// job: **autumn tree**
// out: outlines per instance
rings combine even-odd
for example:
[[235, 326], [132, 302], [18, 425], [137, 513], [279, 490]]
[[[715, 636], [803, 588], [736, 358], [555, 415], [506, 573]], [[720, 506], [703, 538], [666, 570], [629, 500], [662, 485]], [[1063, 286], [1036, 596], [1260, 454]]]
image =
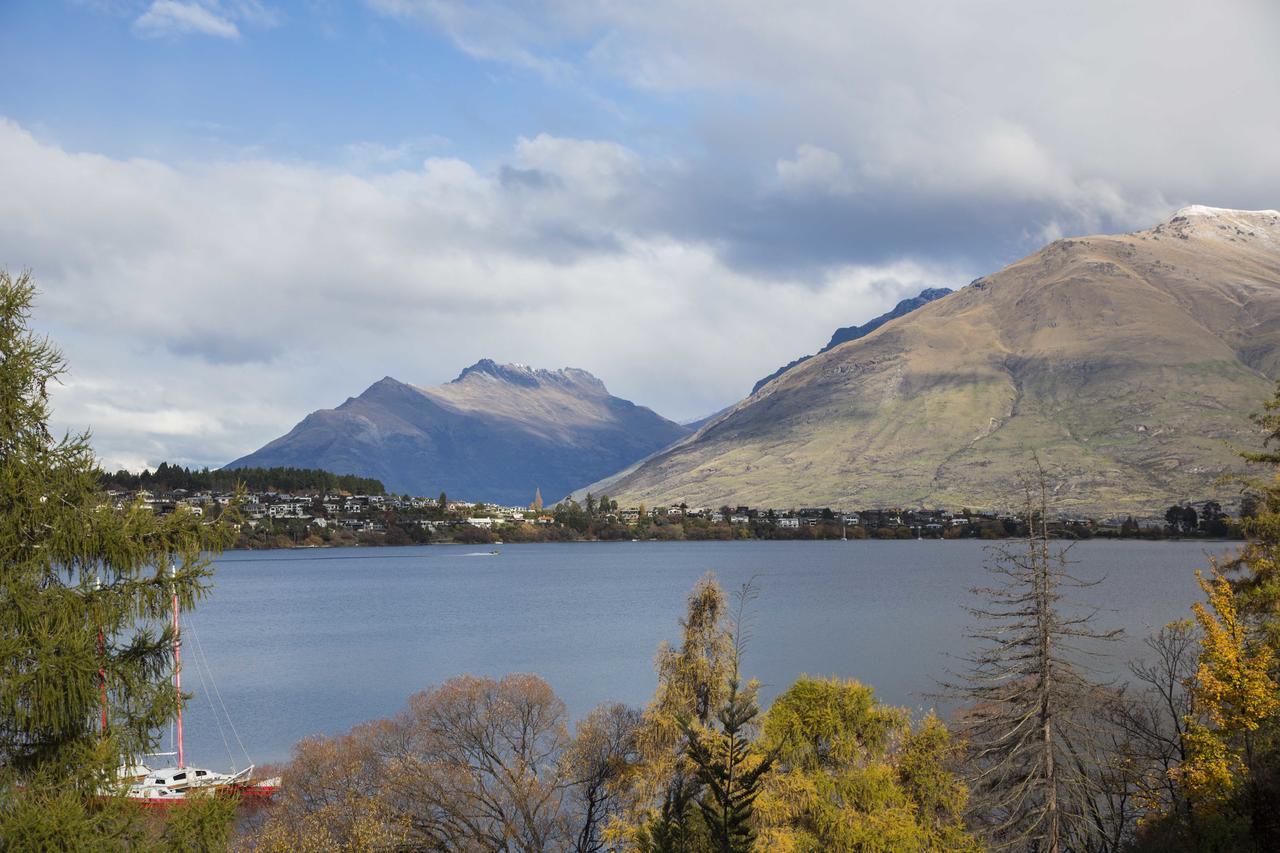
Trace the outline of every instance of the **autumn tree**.
[[497, 679], [463, 675], [416, 694], [396, 717], [364, 724], [336, 738], [313, 738], [299, 744], [285, 773], [279, 802], [252, 842], [263, 851], [309, 850], [424, 849], [440, 851], [578, 851], [584, 853], [603, 850], [602, 827], [620, 809], [611, 784], [629, 768], [634, 751], [636, 712], [619, 705], [605, 705], [592, 712], [570, 737], [564, 704], [538, 676], [516, 674]]
[[637, 759], [637, 736], [640, 719], [640, 711], [620, 703], [607, 703], [599, 706], [577, 725], [574, 736], [563, 757], [563, 772], [568, 781], [572, 821], [576, 828], [573, 850], [577, 853], [595, 853], [606, 849], [605, 830], [612, 821], [622, 815], [622, 801], [619, 792]]
[[[661, 645], [656, 658], [658, 684], [655, 696], [645, 711], [636, 737], [639, 758], [625, 790], [627, 803], [623, 818], [615, 822], [611, 836], [615, 841], [640, 840], [643, 850], [697, 849], [694, 839], [703, 839], [706, 828], [696, 804], [701, 790], [696, 767], [684, 751], [687, 726], [707, 727], [726, 700], [733, 667], [733, 638], [729, 623], [728, 602], [713, 574], [709, 573], [698, 582], [689, 596], [680, 646]], [[668, 848], [654, 839], [671, 837], [682, 839], [680, 847]]]
[[1243, 453], [1244, 458], [1268, 471], [1270, 476], [1246, 480], [1241, 523], [1247, 541], [1237, 558], [1227, 563], [1225, 569], [1231, 578], [1240, 614], [1273, 651], [1280, 651], [1280, 384], [1276, 397], [1264, 404], [1264, 411], [1253, 418], [1264, 434], [1262, 451]]
[[681, 643], [675, 648], [663, 642], [656, 656], [657, 691], [645, 714], [641, 734], [641, 759], [660, 775], [678, 760], [673, 755], [679, 746], [683, 733], [681, 717], [705, 725], [727, 694], [728, 679], [731, 671], [732, 637], [727, 625], [727, 601], [714, 575], [708, 573], [696, 585], [688, 598], [686, 616], [680, 623], [682, 634]]
[[[154, 751], [157, 733], [175, 713], [178, 700], [168, 680], [172, 662], [172, 637], [168, 624], [171, 595], [189, 610], [205, 590], [212, 556], [229, 542], [229, 528], [181, 511], [160, 517], [138, 504], [119, 510], [103, 494], [88, 433], [56, 437], [49, 431], [49, 389], [66, 369], [59, 351], [27, 328], [35, 290], [28, 273], [14, 278], [0, 270], [0, 838], [12, 849], [117, 849], [141, 846], [151, 838], [133, 806], [125, 802], [116, 780], [120, 761]], [[174, 831], [225, 839], [229, 811], [226, 802], [197, 803]]]
[[[1211, 577], [1200, 579], [1207, 599], [1196, 607], [1196, 617], [1205, 635], [1193, 689], [1208, 721], [1195, 731], [1195, 749], [1182, 779], [1191, 791], [1209, 791], [1204, 807], [1219, 814], [1234, 814], [1247, 827], [1251, 843], [1264, 850], [1280, 847], [1280, 696], [1276, 695], [1280, 674], [1280, 384], [1275, 395], [1253, 419], [1263, 434], [1262, 450], [1242, 454], [1246, 460], [1262, 468], [1264, 475], [1244, 479], [1245, 494], [1252, 504], [1240, 519], [1246, 541], [1236, 558], [1211, 567]], [[1223, 775], [1224, 769], [1233, 776], [1228, 782]]]
[[566, 835], [562, 809], [566, 785], [559, 773], [561, 755], [569, 741], [565, 705], [542, 679], [532, 675], [509, 675], [499, 680], [463, 675], [411, 697], [407, 708], [384, 733], [379, 746], [387, 776], [384, 788], [394, 811], [407, 816], [413, 840], [436, 850], [480, 848], [531, 851], [559, 849]]
[[802, 677], [774, 701], [763, 722], [763, 743], [778, 756], [775, 772], [766, 777], [757, 805], [763, 849], [806, 851], [845, 850], [903, 851], [978, 850], [978, 842], [966, 833], [962, 820], [968, 791], [952, 769], [958, 750], [942, 722], [930, 714], [914, 729], [905, 710], [887, 707], [875, 700], [872, 689], [852, 680]]
[[1143, 843], [1186, 843], [1196, 831], [1189, 797], [1177, 782], [1174, 771], [1189, 758], [1188, 727], [1199, 717], [1190, 685], [1196, 669], [1199, 644], [1197, 632], [1191, 619], [1172, 622], [1144, 640], [1148, 655], [1129, 664], [1131, 679], [1102, 710], [1098, 724], [1110, 750], [1098, 759], [1102, 775], [1099, 798], [1105, 801], [1106, 811], [1099, 810], [1098, 821], [1104, 823], [1111, 850], [1140, 838]]
[[1260, 633], [1252, 632], [1238, 610], [1236, 596], [1228, 580], [1214, 563], [1210, 578], [1196, 575], [1208, 601], [1196, 603], [1193, 608], [1202, 636], [1198, 666], [1189, 688], [1201, 716], [1189, 718], [1186, 739], [1188, 746], [1186, 761], [1170, 772], [1188, 799], [1211, 817], [1229, 817], [1234, 813], [1249, 824], [1249, 835], [1256, 841], [1280, 839], [1275, 814], [1275, 723], [1280, 704], [1275, 677], [1276, 654]]
[[[1263, 450], [1241, 454], [1247, 461], [1262, 466], [1268, 477], [1242, 477], [1241, 527], [1247, 542], [1234, 559], [1210, 562], [1209, 576], [1196, 575], [1206, 599], [1193, 605], [1199, 640], [1189, 673], [1181, 647], [1178, 652], [1182, 683], [1179, 701], [1166, 706], [1184, 711], [1178, 724], [1166, 724], [1165, 752], [1173, 752], [1164, 775], [1165, 789], [1138, 834], [1136, 850], [1270, 850], [1280, 848], [1280, 543], [1280, 385], [1275, 396], [1254, 419], [1263, 433]], [[1207, 502], [1202, 511], [1207, 531], [1224, 518], [1216, 502]], [[1166, 684], [1173, 668], [1159, 677]], [[1175, 695], [1171, 684], [1164, 692]]]
[[746, 622], [749, 606], [755, 595], [754, 585], [749, 581], [737, 592], [737, 603], [730, 627], [730, 668], [727, 694], [711, 720], [697, 721], [686, 715], [679, 720], [685, 735], [685, 753], [704, 789], [698, 802], [712, 847], [719, 853], [737, 853], [750, 850], [755, 841], [754, 803], [760, 792], [764, 775], [771, 769], [778, 751], [761, 749], [754, 742], [759, 711], [755, 701], [758, 688], [756, 683], [741, 684], [741, 659], [749, 634]]
[[392, 848], [406, 841], [410, 832], [407, 816], [393, 811], [383, 795], [384, 761], [377, 748], [390, 722], [384, 720], [359, 725], [347, 733], [333, 737], [316, 736], [304, 739], [294, 746], [292, 759], [283, 774], [282, 783], [266, 819], [247, 840], [249, 848], [262, 853], [320, 853], [327, 851], [357, 851]]

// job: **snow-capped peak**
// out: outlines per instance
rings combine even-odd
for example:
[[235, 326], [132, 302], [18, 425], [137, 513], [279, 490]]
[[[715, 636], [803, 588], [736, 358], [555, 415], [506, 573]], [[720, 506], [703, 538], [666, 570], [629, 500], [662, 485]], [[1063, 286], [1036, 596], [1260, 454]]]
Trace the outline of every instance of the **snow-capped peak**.
[[1256, 210], [1247, 210], [1220, 208], [1194, 204], [1182, 208], [1175, 212], [1171, 219], [1198, 217], [1210, 217], [1232, 219], [1240, 218], [1267, 217], [1280, 218], [1280, 212], [1274, 209]]
[[1180, 209], [1153, 230], [1156, 235], [1167, 233], [1182, 239], [1198, 239], [1247, 243], [1272, 250], [1280, 247], [1280, 211], [1272, 209], [1260, 210], [1244, 210], [1219, 208], [1202, 205], [1190, 205]]

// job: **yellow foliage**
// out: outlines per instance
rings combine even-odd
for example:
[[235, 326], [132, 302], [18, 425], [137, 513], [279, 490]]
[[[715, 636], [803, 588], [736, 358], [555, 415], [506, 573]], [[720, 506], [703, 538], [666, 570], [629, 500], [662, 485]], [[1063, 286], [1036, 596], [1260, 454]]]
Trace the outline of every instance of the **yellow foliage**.
[[1216, 727], [1255, 731], [1263, 719], [1275, 712], [1277, 705], [1275, 693], [1277, 686], [1270, 673], [1275, 654], [1269, 646], [1249, 643], [1245, 629], [1238, 616], [1230, 584], [1215, 568], [1212, 581], [1207, 581], [1198, 574], [1200, 585], [1208, 596], [1213, 613], [1201, 602], [1192, 606], [1203, 633], [1201, 662], [1196, 677], [1196, 693], [1202, 708]]
[[406, 841], [408, 834], [404, 819], [391, 814], [376, 798], [349, 792], [338, 801], [327, 803], [316, 810], [304, 813], [282, 813], [271, 817], [254, 840], [254, 850], [260, 853], [326, 853], [330, 851], [358, 851], [392, 849]]
[[1276, 655], [1270, 645], [1251, 641], [1246, 625], [1240, 618], [1233, 588], [1215, 564], [1209, 580], [1197, 573], [1198, 581], [1208, 600], [1192, 606], [1203, 637], [1198, 670], [1190, 687], [1195, 706], [1205, 719], [1188, 718], [1188, 761], [1171, 772], [1180, 785], [1194, 798], [1211, 801], [1227, 797], [1249, 774], [1244, 755], [1250, 736], [1280, 709], [1276, 683], [1271, 674]]
[[606, 839], [616, 842], [627, 838], [656, 815], [667, 785], [678, 772], [693, 774], [693, 767], [680, 749], [685, 735], [682, 720], [690, 723], [698, 732], [710, 734], [709, 721], [725, 701], [732, 667], [732, 640], [728, 625], [727, 600], [713, 573], [708, 573], [696, 584], [688, 599], [686, 617], [681, 621], [682, 643], [674, 649], [664, 642], [656, 656], [658, 683], [656, 694], [645, 711], [637, 737], [639, 760], [617, 792], [626, 800], [625, 819], [612, 821], [605, 831]]
[[977, 850], [979, 844], [964, 831], [961, 816], [968, 795], [964, 787], [946, 767], [954, 748], [944, 725], [931, 714], [913, 731], [906, 711], [876, 703], [871, 689], [853, 681], [802, 677], [769, 709], [764, 726], [764, 741], [779, 754], [778, 768], [766, 777], [764, 789], [755, 803], [762, 849], [800, 851], [846, 850], [891, 853], [926, 850]]

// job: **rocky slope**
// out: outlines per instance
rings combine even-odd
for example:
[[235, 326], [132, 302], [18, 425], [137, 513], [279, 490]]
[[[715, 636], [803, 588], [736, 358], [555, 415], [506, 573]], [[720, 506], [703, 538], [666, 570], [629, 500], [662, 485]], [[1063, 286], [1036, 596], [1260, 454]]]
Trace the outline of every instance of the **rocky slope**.
[[686, 435], [689, 430], [631, 402], [611, 396], [601, 381], [586, 371], [571, 368], [549, 371], [482, 360], [445, 385], [421, 388], [386, 377], [338, 407], [311, 413], [288, 433], [226, 467], [285, 466], [316, 468], [379, 478], [392, 492], [433, 495], [444, 489], [453, 497], [518, 505], [529, 504], [537, 487], [550, 500], [628, 465]]
[[[861, 325], [842, 327], [836, 330], [827, 344], [816, 354], [820, 355], [844, 343], [864, 337], [891, 320], [896, 319], [932, 301], [952, 293], [951, 288], [927, 288], [915, 297], [902, 300], [891, 310]], [[782, 374], [813, 357], [806, 354], [778, 369], [768, 376], [758, 381], [752, 389], [752, 394], [758, 392], [762, 387]], [[696, 426], [702, 426], [706, 421], [699, 421]]]
[[795, 366], [688, 438], [593, 488], [630, 502], [695, 504], [1005, 506], [1015, 503], [1017, 476], [1035, 450], [1055, 480], [1054, 506], [1062, 510], [1147, 513], [1182, 499], [1233, 498], [1237, 491], [1214, 480], [1240, 468], [1237, 449], [1256, 446], [1258, 437], [1247, 417], [1271, 396], [1280, 368], [1280, 212], [1232, 210], [1187, 207], [1151, 230], [1125, 235], [1062, 239], [986, 278]]

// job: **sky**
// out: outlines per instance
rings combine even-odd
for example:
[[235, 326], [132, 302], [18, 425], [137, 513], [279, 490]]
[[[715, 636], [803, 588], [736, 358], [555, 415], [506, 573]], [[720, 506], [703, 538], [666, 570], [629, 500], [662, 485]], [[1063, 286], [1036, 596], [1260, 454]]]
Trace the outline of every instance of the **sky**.
[[1062, 236], [1145, 229], [1187, 203], [1251, 209], [1280, 207], [1280, 2], [1257, 0], [1038, 3], [1019, 0], [582, 1], [577, 0], [0, 0], [0, 268], [31, 271], [40, 289], [33, 325], [62, 348], [70, 369], [53, 394], [56, 429], [91, 432], [104, 466], [137, 469], [167, 461], [215, 468], [283, 434], [311, 410], [336, 406], [387, 374], [421, 386], [448, 381], [479, 359], [591, 370], [617, 394], [679, 421], [700, 417], [742, 398], [761, 375], [824, 344], [836, 327], [863, 322], [928, 286], [960, 287]]

